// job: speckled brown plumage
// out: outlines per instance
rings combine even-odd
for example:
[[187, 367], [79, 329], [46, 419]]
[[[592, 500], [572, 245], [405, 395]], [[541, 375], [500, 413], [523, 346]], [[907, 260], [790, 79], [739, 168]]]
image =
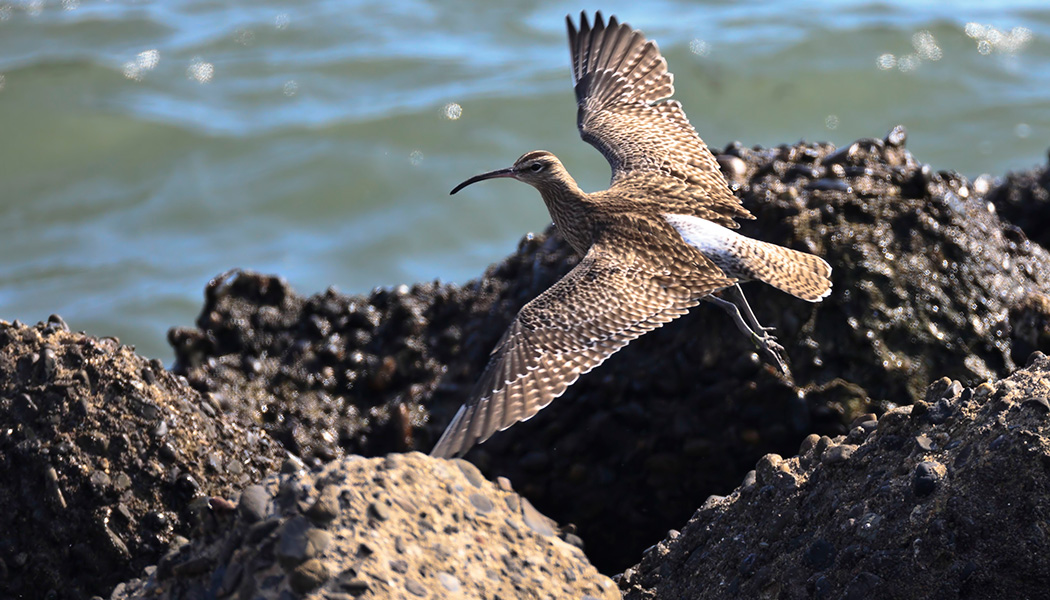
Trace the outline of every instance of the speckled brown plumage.
[[731, 228], [737, 228], [734, 218], [753, 218], [730, 191], [714, 157], [688, 120], [679, 101], [670, 99], [674, 92], [673, 77], [655, 42], [646, 40], [642, 33], [618, 22], [614, 15], [605, 26], [599, 11], [592, 28], [583, 12], [578, 32], [570, 18], [566, 17], [578, 108], [577, 122], [582, 138], [600, 151], [612, 166], [612, 188], [639, 189], [643, 195], [660, 194], [665, 186], [693, 199], [695, 215]]
[[[830, 292], [830, 266], [818, 257], [737, 235], [735, 218], [753, 218], [729, 189], [712, 154], [689, 123], [679, 103], [668, 99], [674, 92], [671, 75], [655, 44], [612, 16], [607, 25], [598, 12], [593, 28], [582, 13], [579, 29], [567, 18], [581, 136], [604, 154], [612, 166], [612, 185], [608, 190], [585, 194], [554, 155], [544, 151], [526, 152], [512, 167], [475, 176], [456, 187], [452, 193], [483, 179], [510, 177], [537, 187], [559, 232], [582, 258], [579, 264], [556, 284], [523, 307], [494, 350], [467, 403], [461, 407], [431, 453], [436, 456], [457, 456], [496, 432], [535, 415], [574, 382], [632, 340], [680, 316], [714, 292], [747, 280], [761, 280], [807, 301], [818, 301]], [[736, 321], [760, 342], [768, 341], [757, 322], [747, 326], [736, 311]]]

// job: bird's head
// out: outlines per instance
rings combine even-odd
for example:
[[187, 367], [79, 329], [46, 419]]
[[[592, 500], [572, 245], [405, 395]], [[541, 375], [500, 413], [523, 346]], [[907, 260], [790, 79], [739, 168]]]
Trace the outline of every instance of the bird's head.
[[472, 177], [458, 185], [451, 192], [453, 195], [465, 187], [479, 181], [496, 178], [513, 178], [531, 185], [541, 190], [546, 185], [554, 184], [565, 180], [567, 173], [557, 157], [547, 151], [531, 151], [519, 157], [512, 167], [489, 172]]

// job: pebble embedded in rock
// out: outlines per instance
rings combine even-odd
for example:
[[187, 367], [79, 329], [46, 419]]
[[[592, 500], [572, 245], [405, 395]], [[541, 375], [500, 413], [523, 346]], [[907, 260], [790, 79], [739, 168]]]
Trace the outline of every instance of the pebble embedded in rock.
[[783, 463], [783, 458], [777, 454], [768, 454], [760, 458], [755, 467], [758, 483], [763, 484], [770, 483], [775, 475], [779, 470], [780, 465]]
[[469, 482], [476, 488], [481, 487], [486, 480], [476, 466], [469, 462], [462, 459], [457, 458], [452, 460]]
[[[930, 407], [927, 413], [926, 418], [929, 423], [936, 425], [942, 424], [948, 420], [952, 414], [953, 410], [951, 402], [948, 398], [942, 398]], [[962, 387], [956, 380], [949, 389], [949, 392], [956, 396], [961, 393]], [[956, 386], [958, 386], [958, 392], [955, 391]]]
[[42, 352], [38, 364], [38, 371], [41, 384], [48, 384], [54, 379], [57, 368], [57, 363], [56, 354], [54, 348], [49, 347], [45, 347]]
[[175, 483], [175, 490], [186, 498], [193, 498], [197, 496], [200, 490], [200, 485], [195, 477], [189, 473], [185, 473], [176, 478]]
[[315, 558], [306, 561], [296, 567], [292, 572], [290, 576], [290, 584], [292, 589], [299, 594], [304, 594], [311, 591], [324, 584], [330, 577], [330, 573], [324, 562]]
[[310, 507], [307, 512], [307, 516], [312, 520], [318, 523], [326, 523], [331, 521], [337, 517], [339, 513], [339, 500], [335, 493], [335, 488], [331, 488], [326, 487], [318, 496], [317, 500]]
[[305, 469], [305, 465], [301, 459], [294, 455], [288, 457], [282, 462], [279, 472], [283, 474], [290, 474]]
[[976, 399], [981, 400], [987, 397], [994, 391], [994, 387], [988, 382], [983, 382], [974, 390], [974, 395]]
[[111, 485], [111, 479], [104, 471], [95, 471], [90, 475], [89, 480], [93, 488], [94, 488], [100, 493], [105, 493]]
[[916, 496], [923, 497], [928, 495], [934, 492], [941, 477], [941, 471], [944, 469], [938, 463], [930, 461], [920, 462], [916, 467], [913, 478], [913, 490]]
[[826, 575], [820, 574], [815, 577], [815, 579], [812, 579], [813, 597], [822, 600], [828, 597], [831, 589], [831, 584]]
[[314, 547], [306, 534], [312, 527], [308, 519], [301, 517], [295, 517], [285, 522], [281, 527], [280, 538], [275, 554], [286, 568], [291, 568], [314, 556], [313, 552]]
[[706, 498], [701, 506], [701, 510], [712, 508], [725, 499], [725, 496], [718, 495], [712, 494]]
[[48, 318], [48, 324], [62, 331], [68, 332], [69, 328], [68, 326], [62, 317], [56, 314], [51, 314]]
[[1050, 413], [1050, 401], [1045, 397], [1031, 397], [1021, 401], [1021, 406], [1024, 408], [1032, 408], [1044, 414]]
[[798, 452], [800, 456], [808, 453], [815, 448], [820, 438], [820, 436], [814, 433], [808, 435], [803, 439]]
[[143, 526], [150, 530], [159, 532], [167, 529], [169, 525], [170, 521], [164, 513], [159, 511], [151, 511], [144, 516], [142, 520]]
[[924, 434], [920, 434], [914, 438], [915, 443], [917, 447], [921, 450], [925, 452], [931, 451], [934, 447], [934, 443], [929, 437]]
[[391, 515], [391, 510], [384, 502], [373, 502], [369, 504], [368, 508], [370, 516], [380, 521], [387, 521]]
[[323, 553], [330, 545], [332, 541], [332, 535], [324, 530], [316, 528], [312, 528], [307, 530], [305, 534], [310, 546], [308, 553], [311, 556], [317, 556]]
[[59, 483], [58, 474], [54, 467], [49, 466], [44, 469], [45, 480], [48, 492], [48, 498], [53, 508], [60, 511], [65, 510], [67, 506], [65, 498]]
[[104, 526], [103, 530], [112, 550], [122, 559], [126, 560], [131, 557], [128, 547], [118, 534], [112, 531], [108, 526]]
[[820, 178], [809, 183], [804, 187], [808, 190], [817, 191], [829, 191], [851, 193], [853, 188], [845, 181], [840, 179], [824, 178]]
[[492, 512], [494, 505], [490, 499], [480, 493], [473, 493], [468, 497], [470, 502], [480, 513], [485, 514]]
[[349, 578], [351, 579], [344, 580], [340, 582], [340, 589], [344, 590], [352, 595], [359, 595], [369, 591], [371, 589], [371, 585], [366, 580], [358, 578]]
[[862, 426], [866, 423], [873, 422], [877, 422], [877, 416], [873, 413], [866, 413], [856, 417], [851, 423], [850, 427], [851, 429], [857, 427]]
[[822, 464], [831, 465], [842, 463], [847, 461], [854, 453], [859, 446], [852, 444], [837, 444], [829, 447], [822, 455], [821, 460]]
[[807, 551], [805, 557], [807, 564], [815, 570], [823, 570], [831, 566], [834, 562], [836, 553], [834, 545], [826, 540], [821, 539], [814, 542]]
[[757, 472], [753, 469], [746, 473], [740, 485], [743, 488], [748, 488], [755, 485], [757, 482]]
[[417, 581], [410, 579], [405, 579], [405, 588], [414, 595], [420, 597], [426, 597], [428, 594], [426, 587]]
[[823, 456], [823, 454], [830, 446], [835, 445], [833, 441], [830, 437], [826, 435], [822, 435], [818, 440], [814, 448], [814, 455], [819, 458]]
[[444, 572], [439, 572], [437, 575], [438, 580], [445, 589], [450, 592], [458, 592], [460, 589], [460, 583], [458, 579], [450, 573]]
[[905, 146], [907, 138], [907, 129], [902, 125], [898, 124], [892, 128], [885, 138], [885, 143], [889, 146], [901, 148]]
[[522, 513], [523, 521], [531, 530], [540, 535], [549, 537], [554, 536], [555, 531], [549, 518], [543, 515], [537, 510], [532, 505], [527, 499], [521, 498]]
[[857, 535], [865, 539], [872, 539], [878, 531], [879, 526], [883, 519], [880, 515], [873, 513], [868, 513], [861, 518], [857, 525]]
[[945, 391], [943, 397], [945, 399], [949, 400], [957, 397], [962, 393], [965, 388], [958, 380], [953, 380]]
[[[281, 520], [274, 518], [269, 518], [249, 525], [245, 534], [245, 540], [249, 543], [255, 543], [265, 538], [280, 526]], [[246, 519], [246, 524], [249, 523]]]

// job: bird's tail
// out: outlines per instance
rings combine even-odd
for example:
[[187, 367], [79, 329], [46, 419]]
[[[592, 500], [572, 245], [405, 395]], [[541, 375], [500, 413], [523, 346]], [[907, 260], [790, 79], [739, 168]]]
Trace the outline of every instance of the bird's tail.
[[696, 248], [729, 276], [742, 280], [759, 280], [806, 301], [817, 302], [829, 295], [832, 285], [830, 277], [832, 269], [826, 261], [814, 255], [750, 238], [710, 221], [690, 215], [666, 214], [665, 218], [680, 234], [684, 241]]
[[762, 281], [796, 297], [811, 302], [818, 302], [830, 294], [832, 286], [830, 277], [832, 270], [829, 264], [818, 256], [754, 239], [740, 236], [741, 240], [747, 242], [740, 245], [739, 262], [740, 269], [746, 278]]

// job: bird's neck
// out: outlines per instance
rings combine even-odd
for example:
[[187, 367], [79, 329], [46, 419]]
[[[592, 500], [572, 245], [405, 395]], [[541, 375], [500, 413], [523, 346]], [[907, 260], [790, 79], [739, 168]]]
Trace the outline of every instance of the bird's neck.
[[568, 173], [561, 173], [559, 176], [536, 186], [539, 191], [558, 230], [579, 255], [585, 254], [593, 241], [592, 214], [595, 201], [586, 192], [582, 191]]

